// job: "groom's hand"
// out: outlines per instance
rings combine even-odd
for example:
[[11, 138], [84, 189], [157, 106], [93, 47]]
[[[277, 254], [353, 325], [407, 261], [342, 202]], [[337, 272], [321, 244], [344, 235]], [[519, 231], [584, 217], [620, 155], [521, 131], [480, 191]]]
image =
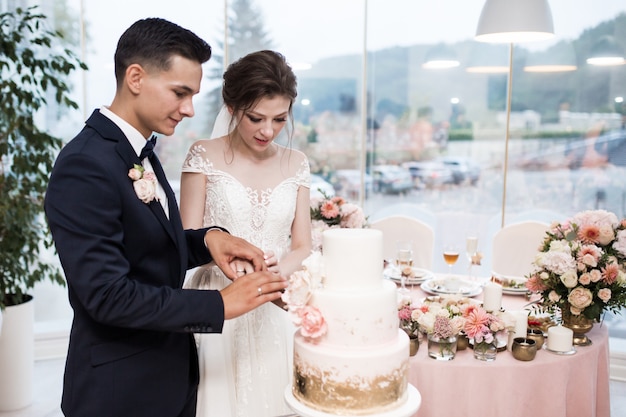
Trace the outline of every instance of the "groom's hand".
[[212, 229], [205, 234], [204, 241], [215, 263], [224, 273], [229, 279], [234, 280], [238, 278], [235, 270], [234, 272], [230, 265], [235, 259], [241, 259], [249, 261], [253, 266], [255, 271], [263, 271], [267, 270], [263, 251], [245, 240], [231, 235], [223, 231]]

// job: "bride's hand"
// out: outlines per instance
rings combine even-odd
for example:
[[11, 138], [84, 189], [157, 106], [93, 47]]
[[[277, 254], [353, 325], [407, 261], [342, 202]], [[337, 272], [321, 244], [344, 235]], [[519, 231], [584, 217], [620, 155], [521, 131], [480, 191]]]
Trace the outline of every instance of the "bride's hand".
[[275, 274], [279, 274], [278, 261], [278, 259], [273, 250], [268, 250], [264, 253], [264, 257], [266, 265], [267, 266], [269, 271]]
[[249, 262], [245, 260], [236, 258], [235, 260], [231, 261], [229, 265], [231, 269], [236, 276], [236, 277], [233, 281], [240, 277], [250, 273], [254, 272], [254, 266]]

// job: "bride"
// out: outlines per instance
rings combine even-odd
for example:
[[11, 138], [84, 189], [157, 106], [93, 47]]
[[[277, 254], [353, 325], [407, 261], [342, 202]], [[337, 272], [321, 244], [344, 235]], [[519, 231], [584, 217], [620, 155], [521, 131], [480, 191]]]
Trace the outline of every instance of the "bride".
[[[222, 94], [224, 106], [218, 117], [211, 139], [198, 141], [191, 146], [182, 167], [180, 211], [185, 228], [198, 228], [215, 224], [224, 227], [232, 234], [243, 238], [264, 250], [268, 270], [287, 278], [311, 252], [311, 233], [309, 203], [310, 172], [308, 160], [302, 152], [276, 144], [274, 140], [289, 120], [296, 95], [296, 78], [282, 54], [267, 50], [252, 53], [231, 64], [224, 74]], [[268, 303], [239, 318], [225, 322], [222, 334], [197, 334], [200, 371], [200, 383], [198, 393], [197, 416], [244, 417], [272, 417], [290, 412], [283, 399], [285, 388], [290, 385], [293, 326], [281, 306]], [[217, 266], [209, 264], [198, 270], [185, 286], [189, 288], [225, 288], [230, 282]], [[252, 265], [235, 262], [231, 265], [238, 276], [253, 271]]]

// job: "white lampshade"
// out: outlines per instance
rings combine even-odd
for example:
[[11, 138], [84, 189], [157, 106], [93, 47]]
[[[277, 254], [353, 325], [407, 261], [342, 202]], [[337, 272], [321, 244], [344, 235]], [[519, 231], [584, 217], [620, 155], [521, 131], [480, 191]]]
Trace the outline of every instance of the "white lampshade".
[[486, 0], [481, 13], [475, 38], [477, 41], [497, 43], [515, 43], [544, 40], [554, 37], [554, 30], [552, 14], [547, 0]]
[[609, 66], [622, 65], [626, 64], [626, 60], [624, 56], [624, 52], [619, 46], [613, 37], [609, 36], [604, 36], [595, 43], [592, 48], [590, 57], [587, 58], [586, 62], [591, 65], [602, 66]]
[[422, 65], [423, 68], [428, 69], [444, 69], [458, 67], [460, 64], [453, 50], [449, 47], [443, 44], [439, 44], [429, 50], [425, 58], [425, 61]]

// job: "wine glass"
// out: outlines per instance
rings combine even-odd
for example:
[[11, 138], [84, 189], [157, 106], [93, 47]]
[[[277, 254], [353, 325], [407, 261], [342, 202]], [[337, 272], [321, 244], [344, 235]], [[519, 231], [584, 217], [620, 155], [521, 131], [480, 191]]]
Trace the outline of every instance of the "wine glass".
[[409, 297], [410, 291], [406, 287], [406, 276], [403, 272], [407, 267], [411, 268], [413, 263], [412, 256], [412, 241], [396, 241], [396, 254], [395, 263], [398, 270], [400, 274], [400, 280], [401, 286], [398, 292], [402, 299]]
[[474, 264], [473, 258], [476, 256], [478, 247], [478, 238], [475, 233], [471, 233], [466, 236], [466, 255], [469, 263], [468, 272], [469, 279], [473, 279], [472, 268]]
[[457, 246], [453, 244], [446, 244], [443, 250], [443, 254], [444, 260], [449, 267], [449, 273], [452, 277], [452, 267], [457, 261], [459, 257], [459, 250]]

